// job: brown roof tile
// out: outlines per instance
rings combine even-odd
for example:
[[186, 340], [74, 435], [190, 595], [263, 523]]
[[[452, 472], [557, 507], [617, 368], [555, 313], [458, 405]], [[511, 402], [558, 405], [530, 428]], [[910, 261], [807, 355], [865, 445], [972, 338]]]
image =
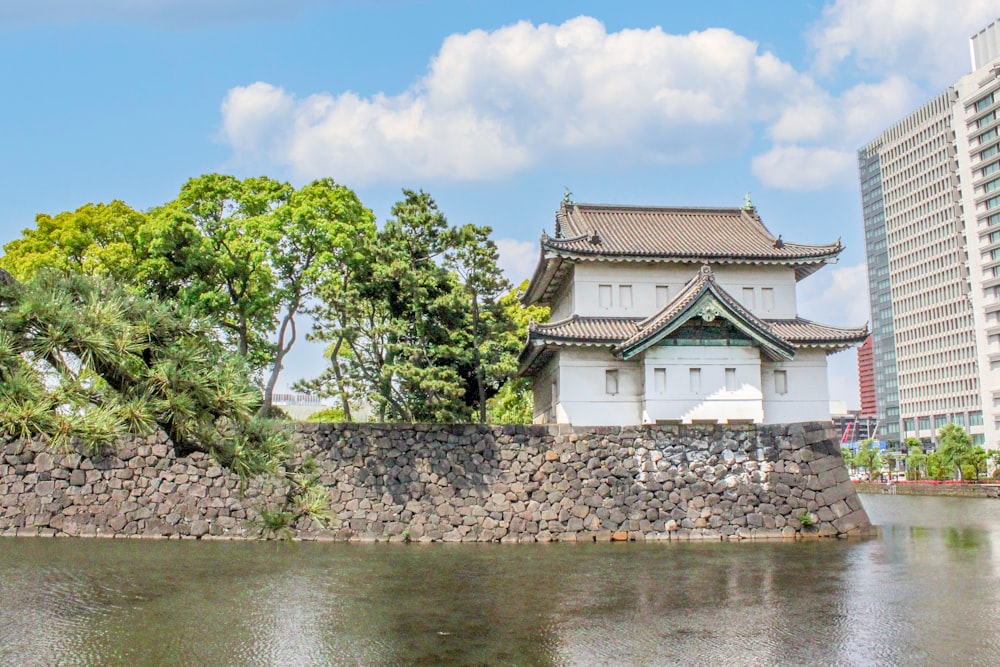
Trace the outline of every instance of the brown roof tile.
[[556, 238], [542, 237], [543, 248], [568, 255], [629, 257], [659, 259], [788, 261], [793, 260], [821, 260], [836, 257], [843, 249], [839, 242], [825, 245], [808, 245], [785, 242], [771, 234], [753, 211], [739, 208], [691, 208], [580, 204], [571, 204], [557, 211]]
[[848, 328], [837, 327], [818, 323], [802, 318], [797, 318], [793, 320], [768, 320], [775, 333], [797, 346], [824, 345], [846, 345], [864, 342], [869, 333], [867, 326]]
[[638, 331], [639, 318], [596, 318], [574, 316], [568, 319], [548, 324], [532, 324], [529, 329], [530, 339], [548, 342], [561, 342], [581, 344], [616, 344], [629, 337]]

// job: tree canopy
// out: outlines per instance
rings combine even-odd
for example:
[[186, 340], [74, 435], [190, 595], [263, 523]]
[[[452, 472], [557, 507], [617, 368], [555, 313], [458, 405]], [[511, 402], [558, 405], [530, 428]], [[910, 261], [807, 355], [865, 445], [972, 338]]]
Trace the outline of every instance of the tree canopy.
[[267, 440], [253, 418], [260, 401], [260, 393], [250, 381], [244, 359], [232, 354], [216, 339], [210, 324], [166, 303], [129, 293], [109, 280], [53, 271], [38, 271], [27, 282], [6, 281], [0, 288], [0, 413], [6, 416], [0, 424], [5, 436], [27, 438], [44, 433], [58, 446], [76, 437], [94, 449], [111, 443], [116, 437], [128, 434], [147, 434], [161, 428], [181, 450], [212, 451], [229, 460]]
[[957, 475], [958, 479], [975, 479], [979, 472], [985, 471], [987, 456], [985, 450], [980, 446], [973, 445], [970, 437], [961, 426], [954, 424], [947, 424], [939, 430], [935, 458], [942, 471], [951, 474]]
[[[22, 281], [47, 272], [107, 278], [119, 288], [121, 297], [145, 298], [181, 313], [205, 336], [244, 359], [244, 371], [261, 390], [260, 412], [267, 415], [283, 363], [301, 336], [297, 319], [305, 313], [313, 317], [314, 329], [306, 335], [327, 345], [328, 369], [297, 387], [336, 398], [346, 420], [357, 406], [370, 406], [380, 421], [485, 421], [489, 418], [530, 420], [530, 396], [524, 381], [507, 384], [516, 369], [516, 354], [523, 343], [527, 320], [498, 266], [498, 252], [489, 228], [468, 224], [452, 227], [428, 192], [405, 190], [381, 228], [352, 190], [325, 178], [297, 188], [267, 177], [243, 178], [211, 173], [186, 181], [175, 199], [141, 213], [119, 201], [81, 206], [77, 211], [37, 216], [37, 226], [6, 246], [0, 264]], [[505, 406], [503, 414], [488, 407], [499, 393]]]
[[312, 337], [328, 343], [329, 368], [316, 380], [298, 386], [340, 398], [342, 411], [349, 417], [353, 404], [370, 403], [380, 421], [486, 421], [487, 403], [514, 372], [516, 354], [522, 341], [513, 334], [518, 328], [501, 296], [510, 289], [497, 266], [498, 253], [488, 228], [471, 225], [452, 227], [429, 194], [421, 191], [403, 190], [403, 198], [392, 207], [391, 215], [366, 248], [366, 253], [344, 271], [340, 280], [324, 287], [317, 312], [317, 328]]

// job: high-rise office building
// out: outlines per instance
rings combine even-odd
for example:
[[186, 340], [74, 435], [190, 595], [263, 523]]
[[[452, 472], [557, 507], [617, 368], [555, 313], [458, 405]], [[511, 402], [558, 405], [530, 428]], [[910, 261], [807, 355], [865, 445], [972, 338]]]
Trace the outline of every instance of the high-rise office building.
[[860, 402], [861, 406], [860, 414], [866, 417], [875, 417], [877, 413], [874, 374], [874, 364], [872, 352], [873, 340], [870, 335], [863, 345], [857, 349]]
[[872, 319], [872, 361], [880, 439], [898, 441], [911, 436], [931, 441], [947, 422], [962, 425], [978, 444], [1000, 448], [1000, 134], [1000, 19], [971, 37], [973, 71], [881, 134], [858, 152]]

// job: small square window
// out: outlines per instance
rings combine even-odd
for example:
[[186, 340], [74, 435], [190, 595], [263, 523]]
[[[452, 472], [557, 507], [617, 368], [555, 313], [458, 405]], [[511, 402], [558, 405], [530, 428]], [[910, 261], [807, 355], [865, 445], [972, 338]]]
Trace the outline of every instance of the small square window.
[[774, 292], [773, 288], [761, 288], [762, 306], [764, 313], [770, 313], [774, 311]]
[[784, 370], [774, 370], [774, 379], [775, 393], [779, 395], [787, 394], [787, 372]]
[[742, 300], [744, 306], [750, 310], [754, 310], [755, 308], [754, 288], [750, 287], [744, 287], [742, 290], [743, 299]]
[[654, 368], [654, 387], [656, 392], [662, 393], [666, 391], [666, 368]]
[[690, 393], [697, 394], [701, 393], [701, 368], [689, 368], [689, 383]]
[[612, 289], [612, 285], [598, 285], [599, 293], [599, 306], [602, 308], [611, 308]]
[[627, 309], [632, 307], [632, 285], [619, 285], [619, 306], [622, 308]]
[[619, 375], [618, 370], [606, 370], [605, 375], [606, 393], [610, 395], [616, 395], [619, 390]]
[[732, 392], [737, 390], [737, 383], [736, 368], [725, 368], [725, 382], [726, 390]]
[[669, 297], [669, 287], [664, 285], [656, 285], [656, 306], [658, 309], [663, 307], [667, 304]]

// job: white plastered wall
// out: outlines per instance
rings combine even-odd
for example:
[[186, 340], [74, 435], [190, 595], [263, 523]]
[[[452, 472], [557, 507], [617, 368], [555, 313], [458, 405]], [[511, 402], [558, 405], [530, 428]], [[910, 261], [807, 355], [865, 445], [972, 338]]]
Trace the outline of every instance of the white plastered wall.
[[575, 270], [572, 267], [564, 279], [563, 285], [554, 297], [550, 309], [549, 322], [557, 322], [571, 317], [575, 311], [574, 292], [573, 286]]
[[553, 398], [558, 396], [559, 387], [558, 382], [558, 352], [532, 377], [533, 401], [533, 423], [549, 423], [558, 421], [557, 403], [553, 405]]
[[[697, 273], [701, 264], [584, 262], [576, 263], [572, 281], [573, 289], [572, 298], [561, 295], [553, 311], [552, 321], [564, 319], [573, 313], [586, 317], [647, 317], [660, 309], [664, 295], [657, 287], [666, 287], [666, 298], [672, 299]], [[790, 319], [796, 317], [796, 299], [794, 271], [791, 267], [774, 266], [711, 265], [720, 286], [758, 316], [767, 319]], [[623, 297], [622, 286], [630, 287], [631, 305]], [[601, 286], [605, 286], [606, 300], [601, 298]]]
[[[827, 361], [825, 351], [817, 349], [798, 349], [794, 360], [779, 362], [763, 362], [761, 368], [761, 386], [763, 393], [764, 417], [765, 423], [785, 423], [809, 421], [826, 421], [830, 419], [829, 395], [827, 373]], [[786, 393], [778, 394], [775, 390], [775, 371], [784, 371], [786, 380]]]
[[[695, 346], [655, 346], [646, 350], [643, 361], [645, 384], [643, 423], [654, 423], [658, 420], [680, 420], [688, 424], [693, 420], [712, 420], [723, 422], [730, 420], [748, 420], [760, 424], [764, 418], [762, 401], [760, 356], [757, 347]], [[727, 368], [732, 375], [727, 383]]]
[[[641, 422], [640, 407], [643, 388], [642, 368], [640, 363], [633, 361], [623, 361], [614, 357], [608, 348], [567, 346], [559, 350], [559, 381], [558, 420], [562, 423], [571, 423], [577, 425], [635, 425]], [[607, 371], [617, 371], [617, 392], [611, 395], [607, 390]]]

